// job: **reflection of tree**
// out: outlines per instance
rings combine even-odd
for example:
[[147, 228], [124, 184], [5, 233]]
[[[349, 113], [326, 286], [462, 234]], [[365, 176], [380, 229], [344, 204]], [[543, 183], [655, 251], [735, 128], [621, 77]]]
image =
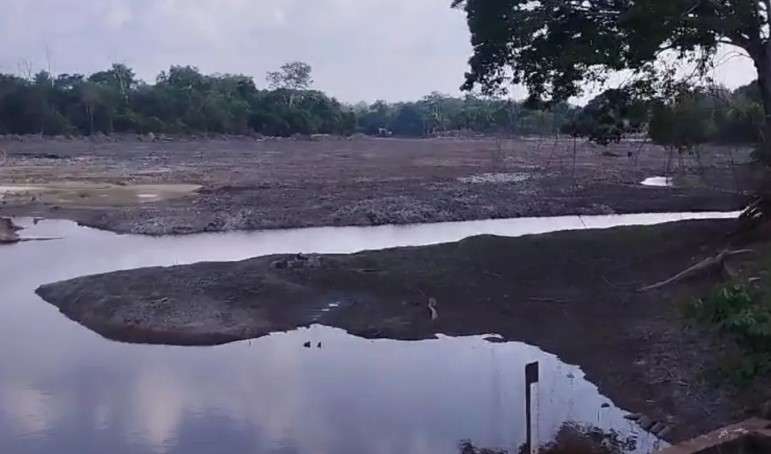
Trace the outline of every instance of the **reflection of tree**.
[[[614, 430], [607, 431], [591, 426], [584, 426], [574, 423], [565, 423], [561, 428], [554, 441], [546, 445], [538, 451], [542, 454], [620, 454], [633, 451], [636, 447], [636, 441], [631, 438], [624, 439]], [[522, 447], [519, 452], [525, 452]]]
[[506, 454], [509, 452], [506, 450], [500, 450], [484, 448], [476, 448], [470, 440], [464, 440], [460, 442], [458, 447], [460, 454]]
[[[565, 423], [561, 428], [554, 441], [547, 444], [539, 450], [539, 454], [621, 454], [636, 450], [636, 441], [631, 438], [624, 439], [616, 432], [612, 430], [607, 432], [593, 426], [584, 426], [574, 423]], [[462, 440], [458, 447], [460, 454], [509, 454], [508, 450], [485, 448], [476, 447], [470, 440]], [[527, 446], [523, 444], [517, 451], [521, 454], [528, 454]]]

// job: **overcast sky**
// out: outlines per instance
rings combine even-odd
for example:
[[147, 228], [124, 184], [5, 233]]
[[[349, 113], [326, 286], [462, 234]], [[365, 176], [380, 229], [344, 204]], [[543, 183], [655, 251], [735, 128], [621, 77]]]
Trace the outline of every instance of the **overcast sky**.
[[[30, 66], [34, 70], [50, 67], [54, 73], [88, 73], [105, 68], [115, 61], [127, 64], [144, 80], [153, 81], [158, 72], [173, 64], [189, 64], [199, 67], [203, 72], [240, 73], [254, 76], [258, 86], [265, 86], [264, 74], [288, 61], [301, 60], [313, 65], [315, 86], [346, 102], [386, 99], [392, 101], [417, 99], [432, 91], [457, 95], [471, 50], [463, 13], [449, 8], [450, 0], [31, 0], [0, 0], [0, 71], [18, 73]], [[747, 58], [734, 58], [721, 65], [716, 75], [718, 80], [731, 87], [747, 83], [756, 76]], [[513, 94], [521, 98], [521, 89]]]

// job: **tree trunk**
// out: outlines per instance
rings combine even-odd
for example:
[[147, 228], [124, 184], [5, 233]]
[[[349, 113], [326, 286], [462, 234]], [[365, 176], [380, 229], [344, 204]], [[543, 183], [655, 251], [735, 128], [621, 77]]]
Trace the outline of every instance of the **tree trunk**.
[[758, 86], [763, 104], [764, 112], [763, 130], [761, 132], [761, 138], [756, 155], [763, 165], [763, 177], [756, 183], [755, 194], [755, 200], [745, 209], [740, 217], [741, 224], [737, 232], [749, 231], [766, 222], [771, 214], [771, 166], [771, 118], [771, 40], [751, 55], [758, 74]]
[[771, 47], [765, 46], [761, 55], [754, 59], [754, 64], [758, 74], [758, 84], [764, 110], [764, 117], [763, 130], [761, 133], [760, 153], [759, 154], [766, 163], [771, 163]]

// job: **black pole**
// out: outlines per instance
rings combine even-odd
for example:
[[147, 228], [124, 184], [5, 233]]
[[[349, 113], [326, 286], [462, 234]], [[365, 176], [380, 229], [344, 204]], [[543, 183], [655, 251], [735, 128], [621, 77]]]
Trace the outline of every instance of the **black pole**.
[[539, 362], [534, 362], [526, 365], [525, 370], [525, 383], [526, 427], [526, 453], [533, 453], [533, 435], [532, 433], [533, 429], [532, 414], [531, 409], [532, 405], [531, 385], [539, 381]]

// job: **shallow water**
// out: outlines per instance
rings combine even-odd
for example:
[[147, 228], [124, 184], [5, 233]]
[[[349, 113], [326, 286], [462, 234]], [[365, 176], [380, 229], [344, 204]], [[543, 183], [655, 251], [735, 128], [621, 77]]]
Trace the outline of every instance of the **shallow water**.
[[[696, 217], [733, 217], [736, 213], [676, 214], [503, 220], [394, 227], [327, 228], [155, 238], [115, 234], [76, 226], [69, 221], [43, 221], [34, 226], [30, 219], [20, 219], [22, 237], [64, 237], [54, 242], [25, 242], [0, 249], [0, 453], [96, 453], [325, 452], [334, 453], [387, 452], [418, 453], [453, 452], [460, 439], [470, 439], [479, 446], [512, 448], [523, 441], [523, 366], [536, 358], [542, 365], [541, 438], [548, 439], [562, 422], [570, 420], [616, 429], [625, 436], [638, 436], [640, 453], [651, 452], [655, 440], [622, 418], [623, 412], [611, 405], [583, 376], [579, 368], [561, 363], [556, 357], [521, 343], [491, 344], [478, 337], [409, 342], [358, 339], [334, 328], [315, 327], [217, 347], [195, 348], [131, 345], [108, 341], [67, 319], [33, 293], [40, 284], [83, 275], [142, 266], [184, 264], [204, 260], [236, 260], [256, 255], [281, 252], [351, 252], [357, 250], [452, 241], [474, 234], [487, 233], [518, 235], [560, 229], [613, 226], [625, 223], [645, 224]], [[310, 340], [312, 349], [302, 347]]]
[[640, 183], [645, 186], [662, 187], [670, 187], [674, 186], [673, 178], [660, 176], [651, 177], [647, 178]]

